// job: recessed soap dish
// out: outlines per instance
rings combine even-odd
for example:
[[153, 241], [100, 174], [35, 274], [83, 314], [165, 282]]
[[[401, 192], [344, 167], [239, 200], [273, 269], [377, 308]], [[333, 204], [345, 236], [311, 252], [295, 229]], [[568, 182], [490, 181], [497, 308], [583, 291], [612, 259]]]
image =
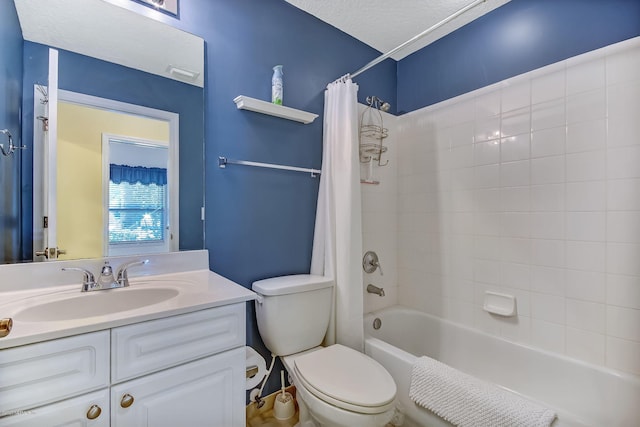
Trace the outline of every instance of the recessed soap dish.
[[485, 291], [484, 302], [483, 309], [488, 312], [494, 314], [506, 317], [516, 316], [516, 298], [512, 295], [498, 293], [489, 291]]

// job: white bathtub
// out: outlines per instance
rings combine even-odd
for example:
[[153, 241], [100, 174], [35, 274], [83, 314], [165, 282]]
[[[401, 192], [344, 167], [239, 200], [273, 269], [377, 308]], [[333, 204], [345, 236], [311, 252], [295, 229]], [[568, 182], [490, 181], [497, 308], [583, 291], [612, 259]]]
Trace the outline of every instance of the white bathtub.
[[[506, 389], [524, 396], [556, 411], [558, 417], [552, 427], [625, 427], [640, 426], [640, 379], [563, 356], [514, 343], [426, 314], [400, 306], [396, 306], [368, 314], [364, 318], [365, 336], [365, 352], [379, 362], [391, 373], [397, 384], [399, 405], [407, 419], [404, 426], [442, 427], [450, 424], [410, 401], [409, 396], [410, 374], [413, 363], [418, 356], [425, 355], [438, 360], [466, 373], [501, 386]], [[375, 331], [373, 324], [375, 318], [381, 319], [382, 327]]]

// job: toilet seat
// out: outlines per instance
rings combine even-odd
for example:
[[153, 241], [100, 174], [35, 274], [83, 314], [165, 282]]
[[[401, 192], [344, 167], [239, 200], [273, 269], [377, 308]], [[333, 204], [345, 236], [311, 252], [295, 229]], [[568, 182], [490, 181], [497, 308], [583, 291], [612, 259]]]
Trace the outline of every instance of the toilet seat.
[[316, 397], [334, 406], [354, 412], [365, 414], [376, 414], [389, 410], [393, 405], [396, 393], [396, 385], [389, 373], [377, 362], [371, 358], [350, 348], [337, 344], [296, 357], [294, 361], [294, 368], [297, 378], [308, 391]]

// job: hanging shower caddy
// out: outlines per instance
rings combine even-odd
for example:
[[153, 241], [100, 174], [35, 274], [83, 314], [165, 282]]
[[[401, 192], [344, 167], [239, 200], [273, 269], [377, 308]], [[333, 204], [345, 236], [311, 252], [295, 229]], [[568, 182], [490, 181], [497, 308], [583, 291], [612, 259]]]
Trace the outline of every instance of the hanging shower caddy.
[[388, 148], [383, 145], [383, 141], [388, 135], [388, 129], [384, 127], [381, 111], [387, 111], [390, 105], [375, 96], [370, 96], [366, 98], [368, 106], [362, 113], [360, 120], [359, 141], [359, 152], [360, 162], [368, 165], [367, 177], [361, 180], [362, 183], [377, 184], [380, 182], [373, 180], [373, 168], [374, 162], [379, 166], [388, 166], [389, 160], [383, 161], [383, 154], [387, 152]]

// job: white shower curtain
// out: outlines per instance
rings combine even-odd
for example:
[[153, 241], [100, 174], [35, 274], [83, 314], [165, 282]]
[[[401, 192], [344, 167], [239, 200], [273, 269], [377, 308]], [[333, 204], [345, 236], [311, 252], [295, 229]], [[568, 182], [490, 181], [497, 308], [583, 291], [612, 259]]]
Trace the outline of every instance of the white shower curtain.
[[326, 86], [325, 99], [322, 171], [318, 198], [311, 268], [311, 273], [333, 277], [335, 280], [333, 313], [326, 339], [325, 344], [339, 343], [363, 352], [363, 306], [361, 258], [362, 254], [362, 235], [360, 175], [358, 140], [357, 94], [358, 86], [348, 78], [344, 78]]

